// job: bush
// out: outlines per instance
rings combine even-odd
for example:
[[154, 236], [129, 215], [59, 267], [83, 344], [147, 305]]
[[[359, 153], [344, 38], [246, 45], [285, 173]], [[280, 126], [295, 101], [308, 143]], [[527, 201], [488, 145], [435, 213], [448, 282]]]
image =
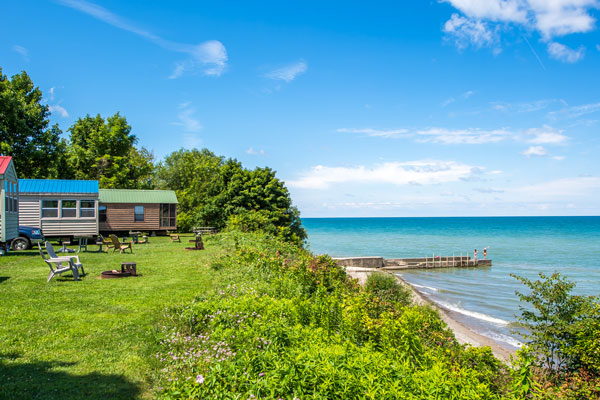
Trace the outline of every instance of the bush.
[[366, 281], [365, 288], [368, 293], [385, 301], [391, 302], [401, 306], [405, 306], [411, 303], [412, 294], [410, 290], [398, 282], [397, 278], [389, 274], [381, 272], [377, 272], [370, 274]]
[[[199, 297], [193, 303], [169, 309], [161, 336], [160, 351], [156, 356], [162, 368], [158, 380], [157, 396], [163, 398], [238, 398], [242, 399], [263, 398], [331, 398], [397, 399], [452, 398], [488, 399], [501, 397], [507, 390], [502, 384], [500, 370], [487, 353], [465, 352], [433, 309], [409, 305], [400, 286], [388, 277], [373, 278], [368, 290], [361, 290], [330, 257], [315, 257], [301, 249], [267, 235], [231, 232], [214, 239], [231, 245], [230, 255], [219, 258], [219, 274], [228, 274], [235, 283], [223, 288], [216, 293]], [[389, 301], [372, 294], [376, 292], [389, 296]]]

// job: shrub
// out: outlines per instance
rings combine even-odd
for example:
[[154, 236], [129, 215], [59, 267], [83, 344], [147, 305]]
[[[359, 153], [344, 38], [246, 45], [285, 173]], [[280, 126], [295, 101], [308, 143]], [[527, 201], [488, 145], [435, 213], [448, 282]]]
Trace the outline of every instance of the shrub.
[[380, 298], [385, 301], [396, 303], [397, 305], [404, 306], [410, 304], [412, 295], [410, 290], [403, 285], [399, 283], [395, 277], [389, 274], [381, 272], [376, 272], [369, 275], [366, 282], [365, 287], [366, 291], [375, 296]]

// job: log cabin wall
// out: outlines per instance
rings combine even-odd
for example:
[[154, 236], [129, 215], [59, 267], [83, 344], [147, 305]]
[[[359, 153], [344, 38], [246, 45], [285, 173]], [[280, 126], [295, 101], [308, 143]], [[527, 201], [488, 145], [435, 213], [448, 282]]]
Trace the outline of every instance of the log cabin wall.
[[[155, 231], [160, 230], [160, 205], [156, 204], [108, 203], [107, 204], [101, 203], [101, 206], [106, 206], [106, 221], [100, 221], [99, 228], [101, 232], [134, 231]], [[135, 206], [144, 206], [144, 221], [134, 221], [134, 215]]]

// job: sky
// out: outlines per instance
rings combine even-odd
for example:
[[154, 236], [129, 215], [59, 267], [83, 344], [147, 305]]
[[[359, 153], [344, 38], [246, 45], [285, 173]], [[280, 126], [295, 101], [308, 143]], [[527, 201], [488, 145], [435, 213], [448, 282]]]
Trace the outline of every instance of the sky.
[[600, 215], [600, 35], [599, 30], [600, 0], [474, 0], [338, 2], [296, 1], [235, 2], [78, 0], [32, 1], [8, 0], [3, 3], [3, 22], [0, 26], [0, 66], [8, 77], [25, 70], [40, 89], [52, 113], [51, 120], [65, 132], [80, 116], [101, 114], [105, 118], [119, 111], [132, 126], [140, 145], [151, 150], [158, 161], [179, 148], [208, 148], [216, 154], [238, 159], [248, 168], [269, 166], [284, 181], [303, 217], [503, 216], [508, 215]]

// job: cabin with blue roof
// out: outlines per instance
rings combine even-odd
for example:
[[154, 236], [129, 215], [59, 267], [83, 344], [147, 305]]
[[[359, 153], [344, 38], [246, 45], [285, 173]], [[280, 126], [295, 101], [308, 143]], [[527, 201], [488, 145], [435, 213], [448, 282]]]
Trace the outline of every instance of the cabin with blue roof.
[[85, 180], [19, 179], [19, 210], [20, 224], [41, 229], [44, 236], [48, 238], [65, 238], [90, 237], [98, 235], [98, 206], [99, 188], [98, 181]]

